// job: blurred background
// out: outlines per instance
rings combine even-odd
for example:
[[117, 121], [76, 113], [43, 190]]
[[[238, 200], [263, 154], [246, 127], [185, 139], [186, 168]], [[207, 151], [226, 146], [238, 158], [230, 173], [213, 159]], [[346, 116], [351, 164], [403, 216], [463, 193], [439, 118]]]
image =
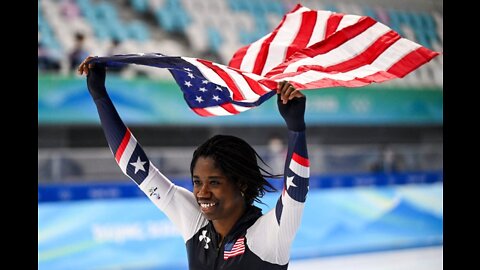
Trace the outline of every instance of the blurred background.
[[[405, 37], [435, 51], [443, 52], [443, 2], [439, 0], [339, 0], [333, 1], [211, 0], [38, 0], [38, 269], [187, 269], [185, 246], [177, 230], [117, 166], [105, 140], [94, 104], [86, 88], [85, 78], [75, 74], [76, 67], [86, 56], [149, 52], [201, 58], [226, 65], [237, 49], [266, 35], [278, 25], [284, 14], [300, 3], [309, 8], [369, 16], [385, 24]], [[332, 88], [307, 91], [307, 136], [311, 169], [310, 188], [302, 224], [292, 247], [290, 270], [315, 269], [409, 269], [424, 270], [443, 269], [443, 56], [440, 55], [404, 78], [359, 88]], [[273, 98], [256, 108], [234, 116], [206, 118], [199, 117], [188, 108], [179, 89], [168, 71], [144, 66], [130, 65], [120, 69], [108, 71], [107, 88], [121, 116], [155, 165], [175, 183], [191, 189], [189, 166], [193, 151], [202, 142], [214, 134], [232, 134], [243, 138], [255, 147], [274, 173], [281, 173], [285, 156], [286, 130]], [[264, 212], [273, 207], [279, 193], [264, 196]], [[273, 181], [278, 188], [282, 183]]]

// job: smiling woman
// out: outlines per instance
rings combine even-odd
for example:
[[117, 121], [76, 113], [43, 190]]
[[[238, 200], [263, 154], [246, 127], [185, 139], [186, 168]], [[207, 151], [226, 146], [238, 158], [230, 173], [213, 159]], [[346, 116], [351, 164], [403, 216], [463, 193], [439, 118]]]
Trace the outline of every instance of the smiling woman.
[[239, 269], [284, 270], [288, 268], [290, 257], [290, 248], [300, 224], [309, 183], [309, 162], [306, 145], [304, 113], [305, 113], [306, 97], [286, 81], [279, 83], [277, 90], [277, 102], [278, 108], [288, 127], [288, 149], [283, 177], [284, 187], [275, 207], [264, 214], [261, 209], [253, 205], [267, 192], [276, 190], [265, 178], [276, 177], [259, 166], [257, 160], [263, 161], [257, 153], [247, 142], [234, 136], [222, 135], [213, 136], [195, 150], [190, 166], [190, 170], [194, 186], [193, 192], [175, 185], [152, 164], [140, 145], [121, 119], [107, 93], [105, 85], [106, 71], [105, 66], [89, 64], [90, 56], [79, 67], [79, 74], [87, 74], [87, 86], [96, 106], [107, 141], [117, 163], [125, 175], [131, 178], [158, 208], [163, 211], [181, 233], [187, 249], [189, 269]]
[[244, 213], [247, 206], [253, 207], [252, 205], [255, 200], [259, 202], [259, 198], [263, 196], [266, 191], [275, 191], [275, 189], [264, 177], [276, 177], [266, 171], [266, 175], [261, 174], [262, 169], [257, 165], [257, 158], [263, 162], [261, 158], [250, 145], [243, 140], [234, 136], [222, 135], [216, 135], [197, 148], [194, 153], [191, 165], [191, 170], [194, 188], [193, 193], [200, 205], [202, 211], [208, 219], [212, 221], [216, 230], [222, 240], [229, 230], [241, 216]]

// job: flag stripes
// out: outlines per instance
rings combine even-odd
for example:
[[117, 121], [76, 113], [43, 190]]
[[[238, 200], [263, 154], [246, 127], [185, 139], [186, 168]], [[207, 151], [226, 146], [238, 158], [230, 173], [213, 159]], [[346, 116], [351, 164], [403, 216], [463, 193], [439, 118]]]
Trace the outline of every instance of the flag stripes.
[[322, 10], [312, 10], [299, 4], [284, 16], [277, 27], [270, 33], [256, 41], [239, 49], [233, 56], [228, 66], [197, 58], [174, 56], [167, 56], [158, 53], [146, 54], [133, 54], [94, 58], [92, 62], [106, 63], [107, 67], [122, 64], [137, 64], [169, 69], [181, 90], [188, 105], [196, 114], [204, 117], [234, 115], [258, 106], [271, 97], [275, 95], [278, 82], [288, 81], [295, 87], [301, 90], [343, 86], [348, 87], [360, 87], [372, 83], [378, 83], [398, 78], [402, 78], [439, 54], [412, 41], [404, 38], [387, 26], [367, 16], [345, 14]]
[[245, 237], [240, 237], [242, 238], [238, 238], [234, 244], [230, 243], [225, 244], [224, 255], [224, 260], [226, 260], [232, 257], [240, 255], [244, 253], [245, 251]]

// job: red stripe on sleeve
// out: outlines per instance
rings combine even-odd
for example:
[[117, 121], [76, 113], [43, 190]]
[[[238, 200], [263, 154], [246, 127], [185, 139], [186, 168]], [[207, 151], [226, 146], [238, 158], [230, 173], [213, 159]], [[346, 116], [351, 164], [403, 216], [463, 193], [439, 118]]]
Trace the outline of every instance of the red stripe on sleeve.
[[131, 136], [131, 133], [129, 129], [127, 128], [126, 132], [119, 147], [118, 148], [116, 153], [115, 154], [115, 159], [117, 162], [117, 164], [120, 160], [126, 147], [127, 146]]
[[309, 159], [307, 158], [305, 158], [297, 154], [298, 153], [293, 153], [292, 158], [295, 161], [305, 167], [309, 167], [310, 163], [309, 164]]

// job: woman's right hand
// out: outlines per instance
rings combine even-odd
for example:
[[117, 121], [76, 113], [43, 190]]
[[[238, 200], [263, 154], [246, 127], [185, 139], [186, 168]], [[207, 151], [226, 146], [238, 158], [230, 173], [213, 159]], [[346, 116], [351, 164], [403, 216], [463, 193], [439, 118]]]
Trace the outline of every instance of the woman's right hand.
[[95, 65], [87, 62], [91, 61], [90, 60], [94, 58], [94, 56], [87, 56], [89, 57], [85, 58], [79, 66], [77, 70], [77, 71], [79, 75], [84, 75], [82, 74], [88, 75], [89, 69], [93, 67]]

